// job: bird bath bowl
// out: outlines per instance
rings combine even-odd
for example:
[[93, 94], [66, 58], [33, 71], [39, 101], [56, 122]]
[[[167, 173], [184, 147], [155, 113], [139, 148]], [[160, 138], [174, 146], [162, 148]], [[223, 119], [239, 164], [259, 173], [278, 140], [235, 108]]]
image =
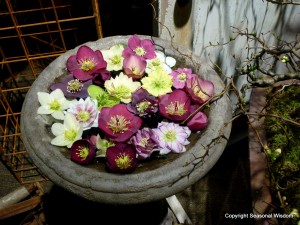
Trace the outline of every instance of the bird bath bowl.
[[[205, 130], [191, 135], [187, 151], [181, 154], [170, 154], [165, 158], [142, 163], [132, 174], [116, 174], [107, 172], [102, 163], [85, 166], [77, 164], [70, 160], [68, 149], [63, 147], [59, 147], [49, 144], [53, 137], [50, 129], [51, 125], [43, 116], [36, 114], [39, 104], [36, 92], [49, 92], [49, 88], [56, 78], [65, 73], [67, 60], [69, 56], [76, 54], [78, 47], [63, 54], [46, 67], [35, 81], [25, 97], [21, 114], [21, 130], [23, 141], [30, 157], [43, 174], [49, 178], [53, 183], [73, 193], [86, 199], [102, 203], [124, 205], [146, 203], [160, 200], [182, 191], [199, 180], [211, 169], [218, 160], [226, 146], [231, 129], [231, 104], [227, 95], [222, 93], [224, 89], [224, 85], [221, 79], [214, 71], [201, 66], [197, 68], [200, 63], [199, 59], [186, 48], [158, 38], [146, 36], [138, 36], [142, 38], [148, 38], [153, 40], [158, 48], [164, 49], [166, 54], [173, 57], [178, 61], [183, 62], [185, 66], [193, 68], [193, 73], [198, 74], [204, 79], [214, 82], [216, 94], [221, 94], [219, 98], [211, 104], [209, 114], [209, 123]], [[84, 44], [94, 49], [107, 49], [116, 44], [122, 43], [127, 44], [129, 36], [113, 36]]]

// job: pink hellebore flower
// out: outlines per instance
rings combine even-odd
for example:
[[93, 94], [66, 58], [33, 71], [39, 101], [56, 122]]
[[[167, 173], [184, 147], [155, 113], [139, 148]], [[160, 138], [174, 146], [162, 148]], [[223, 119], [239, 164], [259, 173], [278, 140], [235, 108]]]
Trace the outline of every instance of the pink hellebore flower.
[[208, 118], [204, 112], [199, 111], [192, 117], [187, 121], [186, 126], [193, 132], [199, 131], [202, 130], [207, 127], [208, 123]]
[[177, 89], [183, 89], [185, 87], [186, 83], [186, 81], [192, 77], [192, 69], [186, 68], [178, 68], [178, 69], [171, 72], [171, 74], [173, 77], [173, 87], [175, 87]]
[[190, 99], [188, 95], [187, 95], [185, 91], [178, 89], [175, 90], [169, 94], [162, 95], [159, 99], [159, 112], [165, 117], [174, 121], [181, 121], [185, 119], [190, 113]]
[[87, 139], [83, 139], [75, 141], [71, 147], [70, 152], [71, 156], [71, 160], [79, 164], [84, 165], [90, 164], [94, 160], [96, 155], [95, 150], [95, 145], [91, 144], [93, 143]]
[[124, 58], [127, 58], [131, 55], [136, 55], [145, 59], [152, 59], [156, 57], [155, 51], [155, 47], [153, 43], [150, 39], [145, 39], [141, 40], [137, 35], [133, 35], [133, 36], [129, 38], [127, 47], [124, 49], [122, 54]]
[[118, 104], [111, 107], [111, 108], [107, 107], [103, 107], [99, 115], [98, 121], [98, 125], [101, 130], [106, 134], [111, 141], [118, 142], [124, 142], [128, 140], [141, 126], [143, 121], [140, 117], [134, 115], [133, 113], [129, 112], [125, 104]]
[[131, 55], [129, 56], [123, 60], [123, 65], [124, 71], [126, 75], [133, 78], [134, 79], [138, 79], [142, 77], [144, 75], [146, 67], [146, 60], [138, 56], [134, 55]]
[[153, 151], [157, 150], [157, 146], [155, 142], [152, 129], [148, 128], [144, 128], [142, 129], [137, 131], [137, 132], [130, 140], [134, 145], [136, 149], [138, 157], [138, 159], [142, 160], [145, 159], [149, 158], [153, 152]]
[[76, 55], [73, 55], [68, 58], [67, 63], [66, 62], [68, 71], [72, 72], [75, 78], [84, 81], [92, 79], [94, 74], [105, 73], [107, 64], [103, 57], [102, 53], [99, 50], [93, 51], [90, 47], [86, 46], [81, 46], [78, 50]]
[[120, 143], [115, 144], [117, 145], [107, 148], [106, 155], [106, 167], [108, 171], [112, 172], [125, 173], [129, 173], [134, 171], [137, 167], [136, 151], [135, 150], [133, 145], [130, 144]]
[[192, 99], [192, 101], [196, 103], [197, 104], [201, 104], [205, 103], [208, 99], [214, 95], [214, 85], [211, 81], [202, 79], [197, 76], [198, 75], [193, 75], [192, 78], [187, 80], [186, 87], [186, 91], [188, 92]]

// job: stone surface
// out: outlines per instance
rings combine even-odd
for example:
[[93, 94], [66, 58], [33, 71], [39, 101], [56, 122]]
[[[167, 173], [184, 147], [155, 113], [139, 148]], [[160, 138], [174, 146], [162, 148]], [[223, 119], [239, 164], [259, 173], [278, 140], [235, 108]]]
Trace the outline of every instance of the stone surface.
[[[37, 98], [37, 91], [48, 92], [49, 86], [53, 83], [54, 79], [62, 75], [65, 71], [65, 64], [68, 57], [76, 53], [78, 47], [67, 52], [52, 62], [40, 75], [34, 83], [27, 94], [23, 105], [21, 119], [21, 130], [24, 143], [30, 156], [34, 162], [48, 178], [58, 185], [75, 194], [87, 199], [104, 203], [119, 204], [135, 204], [155, 201], [168, 197], [185, 189], [193, 184], [200, 179], [210, 170], [220, 157], [226, 145], [231, 129], [231, 107], [228, 96], [224, 95], [211, 105], [209, 117], [210, 123], [203, 133], [193, 135], [187, 151], [182, 154], [172, 154], [165, 159], [150, 162], [144, 164], [131, 174], [122, 175], [107, 173], [104, 169], [103, 165], [81, 166], [76, 164], [69, 159], [68, 150], [51, 145], [50, 142], [53, 137], [50, 130], [50, 126], [46, 124], [44, 119], [36, 113], [39, 104]], [[199, 67], [200, 60], [192, 55], [190, 51], [184, 47], [175, 45], [169, 42], [157, 38], [153, 38], [157, 48], [165, 49], [167, 55], [171, 55], [177, 59], [181, 58], [187, 66], [194, 66], [194, 72], [200, 74], [202, 78], [213, 81], [216, 89], [216, 94], [221, 93], [224, 88], [223, 82], [215, 72], [204, 67]], [[118, 43], [122, 43], [126, 44], [129, 36], [116, 36], [98, 40], [98, 41], [85, 43], [93, 49], [105, 49]], [[209, 152], [208, 156], [202, 158], [206, 151], [209, 147]], [[150, 38], [152, 37], [141, 36], [141, 38]]]

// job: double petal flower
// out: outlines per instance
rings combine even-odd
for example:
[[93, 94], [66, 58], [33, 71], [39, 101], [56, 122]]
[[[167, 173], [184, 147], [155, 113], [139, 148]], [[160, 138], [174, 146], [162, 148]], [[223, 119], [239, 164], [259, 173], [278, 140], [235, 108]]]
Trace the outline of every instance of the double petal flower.
[[160, 151], [161, 156], [162, 155], [167, 154], [171, 152], [176, 153], [181, 153], [186, 151], [186, 150], [185, 146], [189, 144], [188, 137], [190, 136], [191, 132], [189, 128], [185, 126], [181, 126], [175, 123], [171, 122], [170, 123], [164, 122], [160, 122], [162, 123], [159, 123], [157, 128], [153, 130], [156, 142]]

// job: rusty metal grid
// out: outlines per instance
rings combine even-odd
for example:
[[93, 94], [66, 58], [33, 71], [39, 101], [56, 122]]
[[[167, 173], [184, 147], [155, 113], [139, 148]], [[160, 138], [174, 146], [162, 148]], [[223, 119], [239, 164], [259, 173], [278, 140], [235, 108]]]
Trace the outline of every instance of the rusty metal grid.
[[[47, 178], [41, 174], [28, 155], [22, 141], [22, 137], [20, 131], [20, 119], [22, 103], [27, 92], [40, 73], [49, 63], [69, 49], [76, 47], [79, 44], [76, 32], [82, 24], [77, 23], [83, 21], [89, 21], [89, 29], [93, 29], [97, 39], [102, 38], [102, 28], [97, 0], [91, 0], [89, 5], [86, 1], [81, 7], [86, 6], [92, 8], [91, 13], [87, 15], [72, 16], [72, 1], [64, 0], [28, 0], [26, 5], [18, 5], [18, 1], [10, 0], [0, 1], [0, 21], [7, 21], [5, 24], [0, 22], [0, 157], [21, 184], [26, 184], [46, 180]], [[12, 48], [19, 50], [16, 53], [5, 46], [8, 41]], [[90, 41], [89, 37], [85, 41]]]

